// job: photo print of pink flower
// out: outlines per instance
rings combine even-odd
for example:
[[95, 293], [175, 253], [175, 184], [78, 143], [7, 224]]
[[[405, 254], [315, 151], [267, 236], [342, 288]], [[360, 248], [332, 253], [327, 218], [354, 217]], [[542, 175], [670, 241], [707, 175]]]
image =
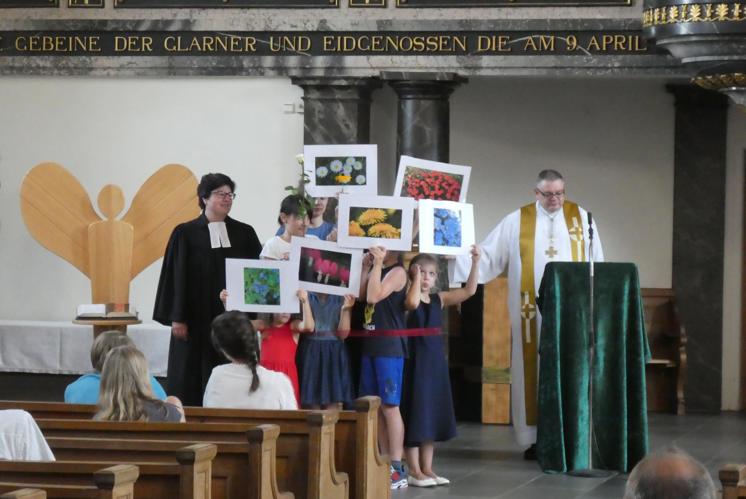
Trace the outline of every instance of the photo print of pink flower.
[[350, 272], [352, 257], [350, 253], [330, 251], [307, 247], [302, 247], [300, 252], [299, 281], [328, 285], [349, 288]]
[[299, 287], [308, 291], [337, 295], [351, 294], [357, 296], [359, 292], [362, 266], [362, 250], [358, 249], [340, 247], [336, 242], [324, 241], [314, 238], [293, 237], [291, 241], [290, 262], [293, 266]]

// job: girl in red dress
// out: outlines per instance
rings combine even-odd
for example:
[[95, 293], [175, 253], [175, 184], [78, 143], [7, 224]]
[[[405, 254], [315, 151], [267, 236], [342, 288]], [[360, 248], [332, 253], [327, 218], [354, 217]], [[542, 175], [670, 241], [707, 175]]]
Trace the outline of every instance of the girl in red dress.
[[270, 327], [262, 330], [262, 339], [260, 361], [260, 365], [271, 370], [286, 373], [291, 380], [299, 407], [300, 403], [299, 383], [296, 362], [296, 352], [300, 333], [309, 333], [314, 331], [315, 325], [308, 298], [307, 291], [300, 289], [297, 293], [301, 306], [301, 319], [295, 318], [289, 313], [280, 313], [272, 314]]

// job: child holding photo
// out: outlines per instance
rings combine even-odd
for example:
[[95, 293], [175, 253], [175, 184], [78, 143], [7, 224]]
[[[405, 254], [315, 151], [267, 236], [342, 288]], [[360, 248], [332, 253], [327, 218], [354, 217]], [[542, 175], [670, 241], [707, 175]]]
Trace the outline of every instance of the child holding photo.
[[[407, 486], [407, 476], [402, 464], [404, 428], [399, 406], [401, 397], [401, 393], [404, 358], [407, 354], [407, 346], [406, 339], [402, 337], [373, 337], [363, 339], [359, 396], [374, 395], [381, 397], [381, 406], [379, 412], [378, 441], [381, 452], [391, 456], [391, 489], [403, 488]], [[398, 252], [387, 252], [385, 248], [373, 246], [365, 257], [360, 298], [367, 302], [365, 313], [364, 327], [370, 331], [383, 330], [403, 330], [405, 326], [405, 313], [404, 306], [407, 275], [399, 259]]]
[[338, 403], [349, 404], [352, 399], [352, 392], [350, 364], [344, 341], [350, 329], [351, 311], [356, 299], [353, 295], [340, 296], [321, 293], [309, 293], [309, 301], [315, 324], [314, 334], [302, 335], [297, 352], [297, 363], [300, 381], [301, 407], [311, 409], [326, 409], [335, 407]]
[[[336, 231], [335, 224], [326, 220], [325, 216], [328, 210], [333, 215], [333, 206], [328, 205], [330, 201], [335, 201], [335, 198], [321, 197], [315, 197], [313, 209], [310, 216], [309, 222], [306, 228], [306, 237], [316, 237], [321, 240], [336, 240]], [[285, 232], [284, 224], [276, 231], [276, 236], [280, 236]]]
[[[300, 333], [309, 333], [314, 330], [315, 324], [312, 311], [309, 304], [308, 294], [305, 290], [301, 289], [296, 292], [301, 305], [301, 311], [300, 320], [289, 313], [275, 313], [270, 315], [270, 323], [265, 329], [263, 321], [251, 321], [252, 325], [261, 331], [261, 352], [259, 364], [265, 368], [270, 370], [284, 373], [289, 377], [292, 384], [297, 404], [300, 405], [300, 396], [298, 372], [296, 364], [297, 347]], [[220, 294], [220, 299], [226, 304], [228, 296], [227, 290], [223, 290]]]
[[[402, 412], [406, 430], [404, 442], [409, 472], [408, 483], [413, 486], [426, 487], [450, 484], [448, 479], [438, 476], [432, 469], [435, 441], [447, 441], [456, 435], [456, 427], [449, 375], [442, 335], [436, 335], [411, 337], [409, 343], [409, 356], [405, 364], [402, 400]], [[433, 293], [433, 289], [438, 279], [438, 262], [432, 255], [418, 254], [410, 264], [411, 284], [406, 296], [405, 307], [409, 312], [407, 328], [442, 328], [442, 308], [459, 304], [476, 293], [478, 275], [479, 249], [473, 245], [471, 251], [472, 264], [466, 287]]]
[[291, 248], [291, 236], [304, 237], [309, 223], [309, 214], [313, 212], [313, 208], [305, 198], [299, 195], [289, 195], [283, 199], [280, 209], [280, 213], [278, 217], [278, 223], [282, 226], [284, 230], [281, 235], [274, 236], [266, 242], [260, 254], [260, 258], [276, 260], [288, 260]]
[[215, 349], [229, 359], [230, 363], [218, 366], [214, 368], [207, 384], [203, 403], [204, 407], [242, 408], [243, 409], [298, 409], [297, 402], [291, 381], [287, 375], [269, 370], [259, 365], [260, 352], [259, 338], [253, 325], [246, 314], [238, 311], [224, 312], [213, 320], [211, 337]]

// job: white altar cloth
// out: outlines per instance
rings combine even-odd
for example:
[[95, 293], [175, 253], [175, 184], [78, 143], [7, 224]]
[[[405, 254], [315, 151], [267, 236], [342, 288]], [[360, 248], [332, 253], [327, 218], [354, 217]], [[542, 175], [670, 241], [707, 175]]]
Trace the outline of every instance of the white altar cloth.
[[[64, 322], [34, 321], [0, 320], [0, 372], [16, 372], [70, 374], [80, 374], [92, 371], [90, 359], [90, 351], [93, 339], [92, 327]], [[157, 376], [166, 376], [170, 332], [170, 328], [154, 323], [143, 324], [128, 326], [127, 333], [149, 361], [150, 374]]]

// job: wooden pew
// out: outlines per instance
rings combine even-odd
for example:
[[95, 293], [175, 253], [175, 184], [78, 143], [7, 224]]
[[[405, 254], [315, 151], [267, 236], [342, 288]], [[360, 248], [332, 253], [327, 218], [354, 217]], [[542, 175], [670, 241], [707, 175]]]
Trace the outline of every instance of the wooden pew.
[[38, 489], [25, 488], [8, 492], [0, 495], [0, 499], [46, 499], [47, 497], [46, 492], [42, 490]]
[[746, 498], [746, 465], [736, 464], [728, 464], [719, 470], [719, 477], [722, 487], [722, 499], [741, 499]]
[[[355, 400], [355, 411], [340, 411], [334, 434], [335, 469], [348, 474], [352, 497], [359, 499], [388, 499], [391, 495], [389, 484], [389, 458], [378, 452], [377, 437], [377, 415], [381, 400], [377, 397], [363, 397]], [[266, 422], [279, 425], [281, 434], [292, 428], [294, 432], [299, 425], [304, 425], [310, 411], [270, 411], [192, 407], [185, 407], [187, 422], [226, 423], [248, 423], [255, 424]], [[36, 419], [81, 419], [91, 417], [95, 410], [95, 406], [57, 403], [0, 401], [0, 409], [9, 408], [20, 408], [30, 412]]]
[[[347, 474], [337, 472], [334, 465], [334, 428], [339, 415], [331, 411], [306, 411], [305, 423], [285, 426], [277, 438], [275, 471], [280, 489], [289, 490], [299, 499], [347, 499], [349, 495], [349, 484]], [[218, 443], [245, 442], [248, 431], [250, 440], [258, 424], [242, 423], [166, 423], [144, 422], [109, 422], [82, 420], [59, 420], [38, 418], [37, 423], [46, 437], [60, 436], [111, 439], [164, 440], [194, 441]], [[271, 464], [262, 459], [263, 472], [271, 473]], [[271, 450], [264, 448], [263, 455], [267, 459]]]
[[686, 375], [687, 357], [686, 350], [687, 338], [685, 329], [680, 323], [673, 289], [663, 288], [642, 288], [641, 293], [644, 309], [645, 326], [652, 357], [646, 366], [647, 403], [649, 411], [672, 412], [682, 416], [685, 412], [684, 384]]
[[[134, 486], [134, 494], [139, 497], [177, 497], [181, 499], [211, 499], [211, 468], [216, 449], [213, 444], [202, 443], [180, 448], [176, 456], [177, 462], [170, 463], [156, 462], [132, 462], [139, 470], [139, 478]], [[99, 460], [89, 460], [84, 455], [73, 461], [59, 460], [52, 462], [12, 461], [0, 461], [0, 477], [5, 481], [31, 484], [40, 483], [53, 483], [59, 485], [89, 485], [91, 476], [103, 467], [118, 464], [111, 459]]]
[[[244, 497], [268, 499], [293, 499], [292, 493], [279, 492], [276, 479], [273, 475], [276, 449], [276, 441], [280, 428], [276, 425], [261, 425], [249, 431], [248, 442], [219, 442], [214, 445], [217, 451], [212, 463], [212, 496], [216, 499], [224, 497]], [[79, 459], [84, 456], [86, 460], [113, 460], [126, 463], [137, 462], [173, 462], [179, 459], [180, 453], [187, 442], [168, 440], [149, 440], [54, 437], [50, 436], [45, 439], [58, 459], [70, 460]]]
[[[0, 471], [3, 481], [0, 482], [0, 493], [20, 493], [19, 489], [33, 484], [35, 488], [42, 489], [47, 497], [51, 499], [73, 498], [82, 499], [86, 498], [97, 499], [134, 499], [134, 487], [139, 474], [138, 467], [133, 465], [117, 465], [86, 473], [87, 484], [77, 485], [56, 483], [55, 478], [60, 477], [51, 472], [57, 462], [36, 462], [0, 461], [0, 465], [13, 467], [17, 471]], [[46, 467], [47, 481], [40, 482], [12, 481], [10, 477], [28, 477], [32, 474], [23, 476], [20, 471], [24, 464], [40, 468]], [[33, 497], [35, 496], [11, 495], [8, 497]]]
[[[353, 497], [357, 499], [386, 499], [391, 497], [389, 469], [390, 463], [388, 456], [382, 456], [378, 450], [377, 438], [378, 412], [380, 405], [380, 397], [361, 397], [355, 401], [355, 411], [338, 411], [339, 418], [336, 424], [334, 438], [335, 468], [348, 474]], [[308, 411], [252, 411], [237, 409], [222, 409], [195, 407], [188, 407], [186, 410], [187, 420], [209, 423], [252, 423], [266, 420], [279, 425], [281, 429], [297, 425]]]

